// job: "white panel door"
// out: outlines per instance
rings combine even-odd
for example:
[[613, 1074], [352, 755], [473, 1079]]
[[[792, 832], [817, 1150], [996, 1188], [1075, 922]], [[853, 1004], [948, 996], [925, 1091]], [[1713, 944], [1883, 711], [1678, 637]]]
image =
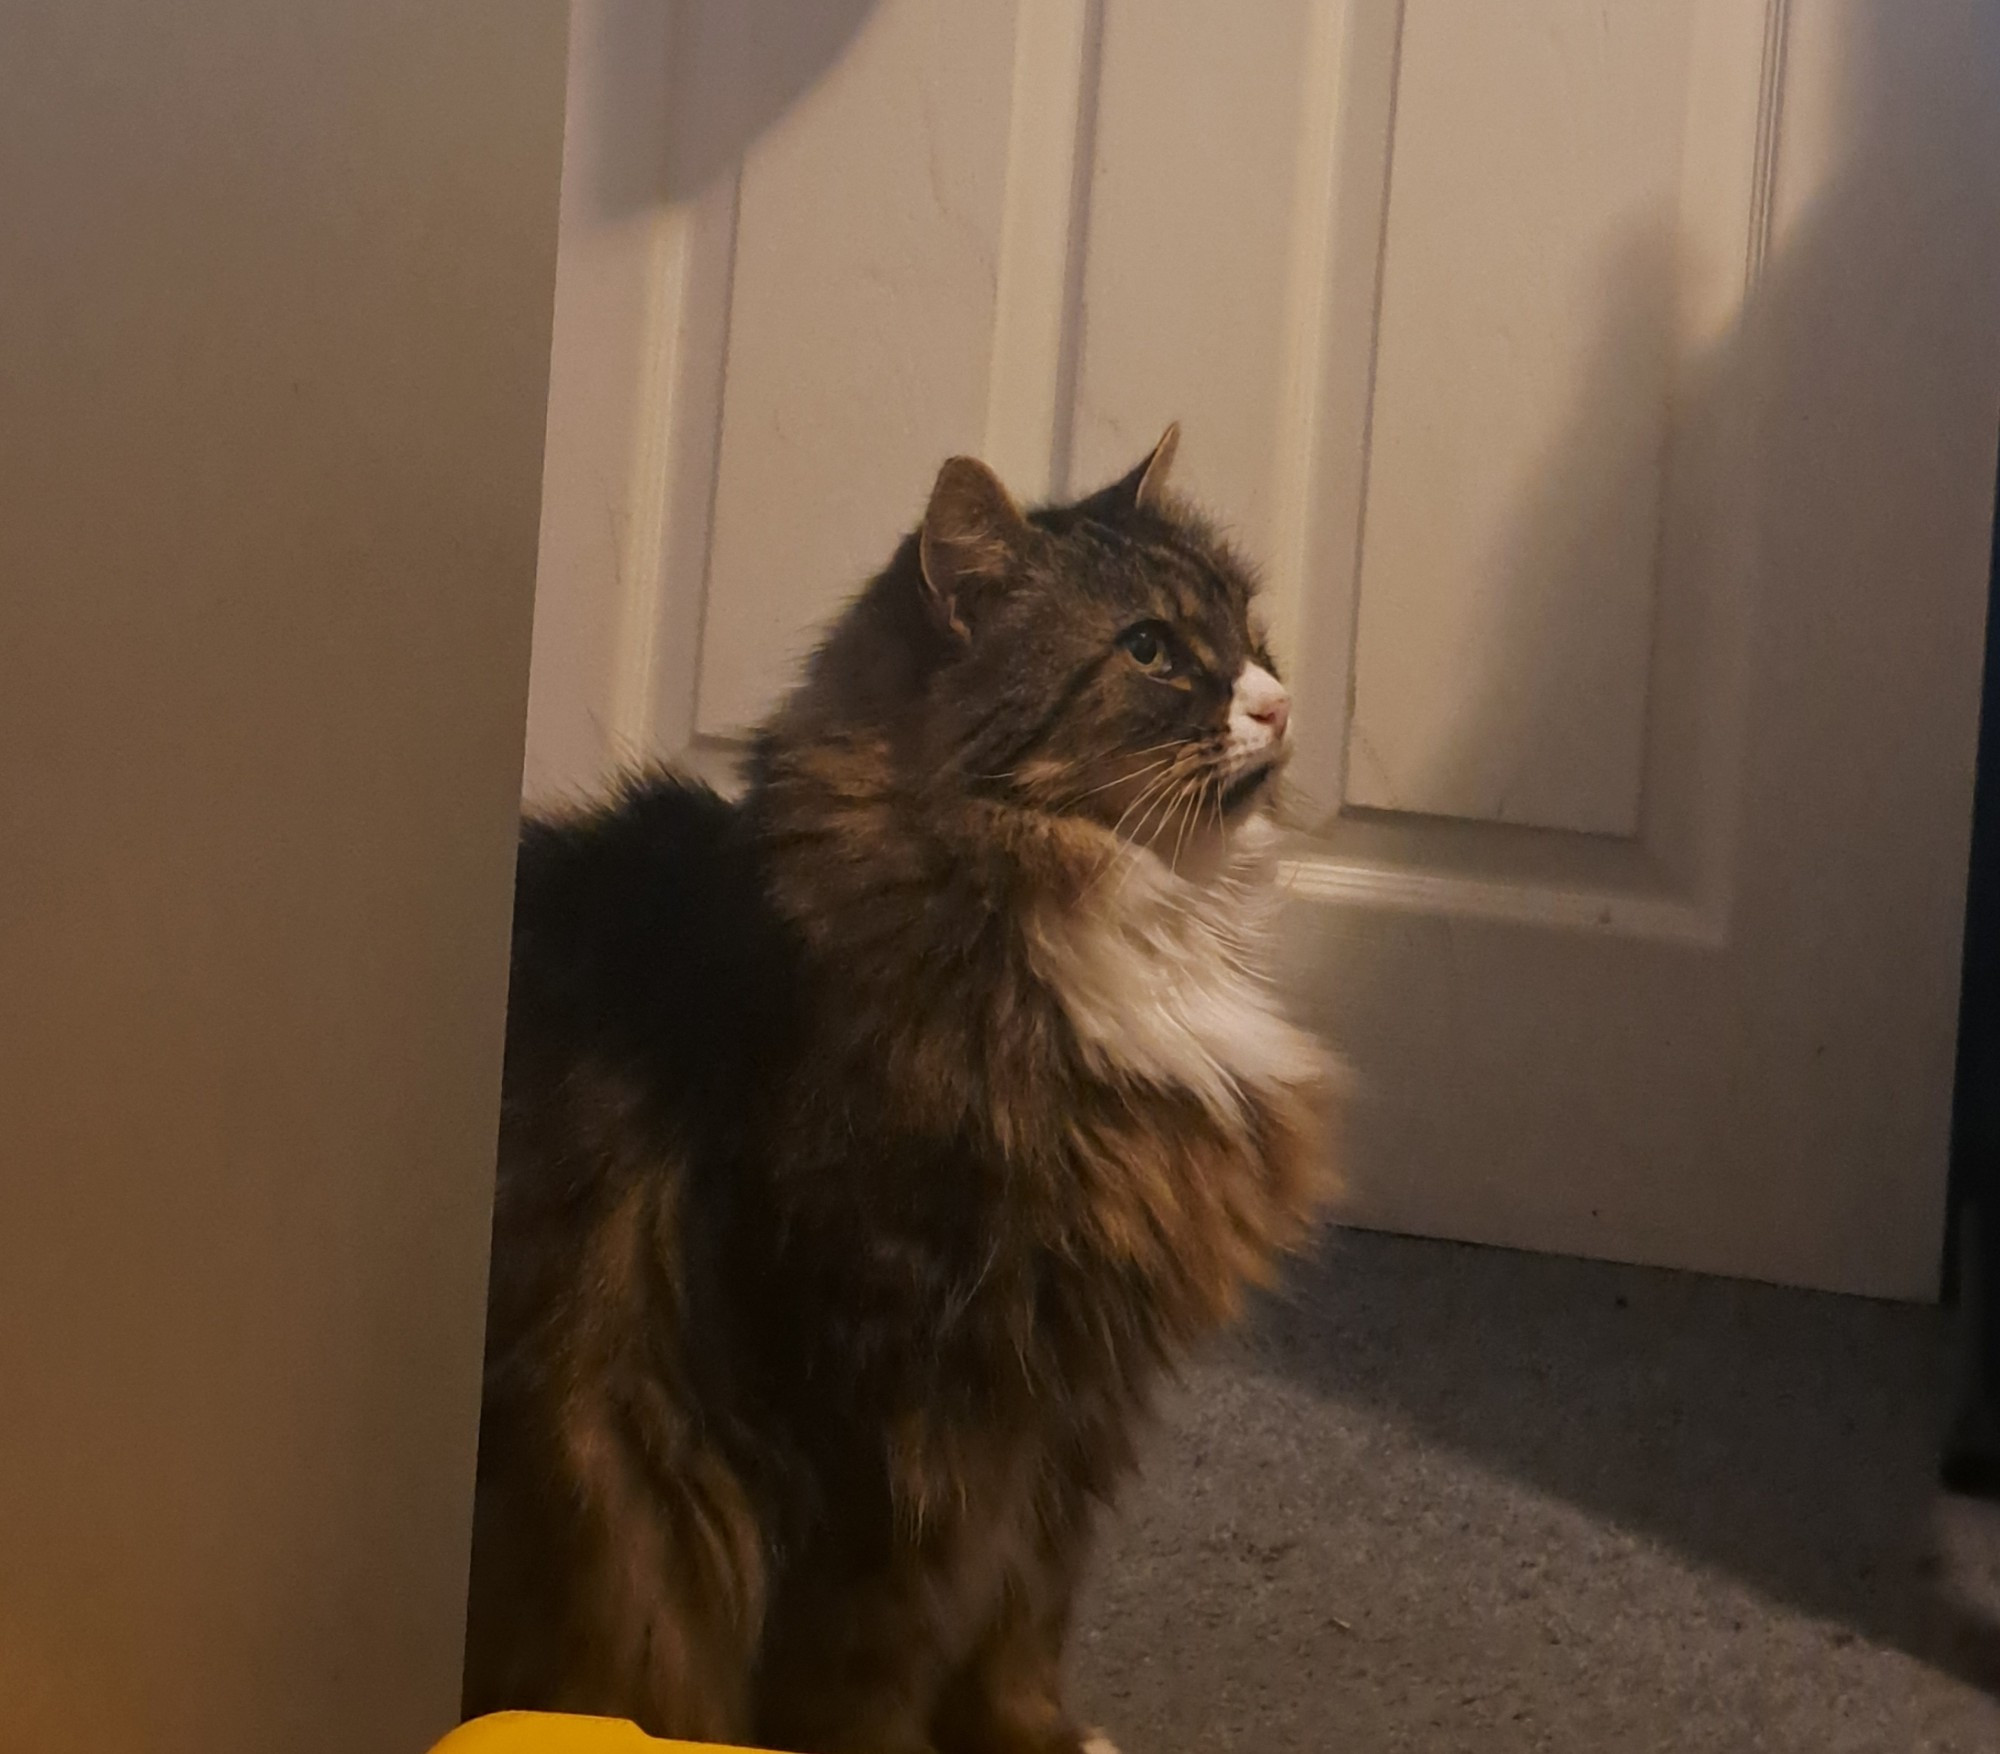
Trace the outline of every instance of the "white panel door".
[[[1264, 560], [1277, 643], [1300, 696], [1286, 965], [1302, 1006], [1357, 1066], [1347, 1215], [1366, 1224], [1912, 1297], [1936, 1286], [2000, 357], [2000, 12], [1959, 0], [1258, 0], [854, 0], [809, 12], [777, 0], [684, 0], [642, 56], [629, 6], [581, 0], [565, 244], [554, 424], [542, 599], [531, 791], [577, 784], [632, 750], [680, 751], [719, 772], [828, 615], [909, 524], [944, 453], [980, 449], [1028, 496], [1086, 487], [1129, 465], [1171, 416], [1187, 423], [1181, 476]], [[609, 209], [596, 191], [623, 143], [656, 166], [650, 198]], [[620, 386], [594, 422], [581, 385]]]

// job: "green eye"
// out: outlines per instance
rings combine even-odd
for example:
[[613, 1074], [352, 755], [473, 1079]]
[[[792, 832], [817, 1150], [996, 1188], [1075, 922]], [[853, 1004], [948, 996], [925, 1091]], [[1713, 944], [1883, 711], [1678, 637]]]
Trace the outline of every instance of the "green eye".
[[1165, 630], [1158, 621], [1143, 621], [1129, 628], [1119, 635], [1116, 643], [1143, 669], [1154, 674], [1166, 674], [1173, 668], [1171, 650]]

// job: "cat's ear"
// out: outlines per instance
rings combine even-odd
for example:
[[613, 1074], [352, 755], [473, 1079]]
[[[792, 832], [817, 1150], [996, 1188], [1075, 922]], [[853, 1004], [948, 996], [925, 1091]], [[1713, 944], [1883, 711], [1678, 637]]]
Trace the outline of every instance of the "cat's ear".
[[1084, 502], [1085, 508], [1113, 516], [1122, 516], [1135, 510], [1152, 511], [1159, 509], [1180, 438], [1180, 423], [1172, 421], [1147, 457], [1126, 475]]
[[1177, 420], [1169, 423], [1150, 455], [1136, 472], [1137, 479], [1131, 491], [1134, 507], [1141, 510], [1156, 510], [1161, 502], [1180, 439], [1180, 427]]
[[919, 548], [922, 573], [931, 607], [941, 626], [962, 638], [970, 637], [970, 612], [980, 592], [1006, 580], [1031, 537], [1030, 526], [1000, 481], [984, 463], [961, 455], [947, 460], [937, 477], [922, 524]]

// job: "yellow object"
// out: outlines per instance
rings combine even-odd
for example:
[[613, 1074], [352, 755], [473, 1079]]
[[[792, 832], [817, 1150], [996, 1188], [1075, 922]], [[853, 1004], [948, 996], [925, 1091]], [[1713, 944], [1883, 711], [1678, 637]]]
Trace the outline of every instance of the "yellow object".
[[476, 1719], [455, 1730], [434, 1747], [431, 1754], [755, 1754], [751, 1751], [722, 1749], [714, 1746], [663, 1741], [647, 1736], [626, 1720], [523, 1712], [505, 1712]]

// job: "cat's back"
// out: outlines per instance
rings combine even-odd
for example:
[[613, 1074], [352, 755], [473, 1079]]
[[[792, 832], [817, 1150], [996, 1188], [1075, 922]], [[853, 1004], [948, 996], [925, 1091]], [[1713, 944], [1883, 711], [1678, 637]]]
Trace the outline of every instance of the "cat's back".
[[489, 1372], [536, 1362], [515, 1353], [551, 1311], [578, 1308], [586, 1284], [606, 1277], [600, 1253], [647, 1215], [673, 1209], [678, 1230], [705, 1233], [702, 1216], [736, 1177], [743, 1131], [757, 1112], [756, 1094], [780, 1079], [797, 987], [784, 929], [767, 902], [755, 848], [738, 808], [703, 786], [657, 770], [629, 778], [612, 797], [588, 809], [527, 818], [519, 844], [500, 1128], [489, 1318]]
[[[467, 1711], [528, 1707], [644, 1717], [656, 1728], [715, 1740], [743, 1733], [744, 1627], [755, 1627], [762, 1572], [760, 1533], [748, 1498], [706, 1435], [728, 1420], [735, 1330], [711, 1291], [727, 1262], [727, 1216], [757, 1089], [778, 1075], [793, 1001], [789, 951], [740, 811], [705, 787], [657, 771], [630, 780], [598, 807], [525, 821], [519, 847], [468, 1631]], [[710, 1481], [707, 1497], [692, 1497], [683, 1480]], [[684, 1540], [692, 1518], [715, 1539]]]
[[788, 935], [769, 904], [753, 840], [738, 807], [696, 782], [658, 771], [630, 778], [610, 800], [587, 810], [526, 819], [518, 850], [508, 1022], [507, 1097], [516, 1107], [543, 1080], [596, 1076], [626, 1084], [658, 1106], [743, 1092], [784, 1036], [794, 980]]

